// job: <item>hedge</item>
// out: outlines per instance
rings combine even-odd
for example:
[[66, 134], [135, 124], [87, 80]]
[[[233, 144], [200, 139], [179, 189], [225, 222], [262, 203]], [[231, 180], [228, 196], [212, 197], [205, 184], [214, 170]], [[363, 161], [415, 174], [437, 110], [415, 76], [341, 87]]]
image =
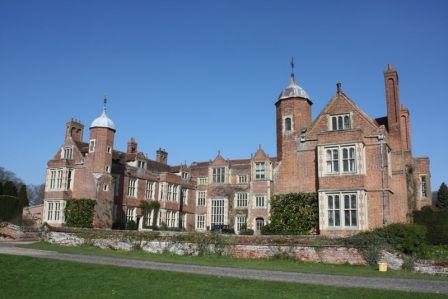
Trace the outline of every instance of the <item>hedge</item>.
[[274, 195], [271, 199], [271, 212], [270, 223], [262, 228], [262, 234], [282, 234], [289, 235], [310, 234], [310, 231], [318, 226], [318, 202], [317, 193], [289, 193]]
[[68, 200], [66, 204], [65, 213], [66, 221], [66, 225], [71, 227], [75, 227], [92, 228], [93, 225], [94, 209], [96, 202], [95, 200], [87, 199], [75, 199], [71, 200]]
[[436, 210], [428, 206], [427, 206], [418, 211], [414, 211], [414, 223], [422, 225], [426, 227], [428, 232], [426, 237], [429, 244], [436, 245], [448, 245], [448, 210]]
[[21, 219], [22, 209], [22, 208], [19, 201], [17, 197], [6, 195], [1, 195], [0, 198], [0, 221], [4, 221], [16, 223]]
[[381, 250], [393, 250], [410, 255], [414, 256], [423, 250], [426, 244], [426, 229], [424, 226], [415, 224], [392, 224], [385, 227], [379, 228], [374, 230], [361, 233], [345, 239], [343, 239], [345, 244], [360, 249], [364, 257], [368, 262], [370, 264], [377, 264]]

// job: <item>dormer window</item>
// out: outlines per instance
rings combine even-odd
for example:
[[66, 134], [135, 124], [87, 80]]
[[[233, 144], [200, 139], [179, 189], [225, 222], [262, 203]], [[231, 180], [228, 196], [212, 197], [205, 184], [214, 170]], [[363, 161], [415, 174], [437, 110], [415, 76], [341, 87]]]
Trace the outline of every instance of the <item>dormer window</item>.
[[284, 120], [284, 128], [285, 132], [290, 132], [292, 129], [292, 122], [290, 117], [286, 117]]
[[188, 172], [182, 172], [181, 175], [182, 179], [187, 180], [188, 178]]
[[89, 141], [89, 153], [91, 153], [95, 151], [96, 140], [94, 139], [93, 139]]
[[331, 130], [335, 131], [338, 130], [343, 130], [350, 129], [351, 127], [351, 121], [350, 114], [343, 114], [341, 115], [335, 115], [331, 116]]
[[140, 168], [145, 169], [146, 167], [146, 162], [138, 160], [137, 163], [137, 167]]
[[73, 152], [72, 147], [65, 147], [63, 150], [63, 159], [72, 159], [72, 154]]

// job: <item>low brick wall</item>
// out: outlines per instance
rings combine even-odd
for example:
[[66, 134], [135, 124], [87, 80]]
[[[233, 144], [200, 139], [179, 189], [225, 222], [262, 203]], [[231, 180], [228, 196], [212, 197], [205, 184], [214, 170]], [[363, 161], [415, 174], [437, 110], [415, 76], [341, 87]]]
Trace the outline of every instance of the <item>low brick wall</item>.
[[101, 248], [110, 248], [116, 250], [120, 250], [129, 251], [137, 248], [149, 253], [161, 253], [168, 252], [180, 255], [198, 255], [201, 250], [213, 253], [221, 250], [222, 254], [234, 256], [238, 258], [257, 259], [278, 256], [288, 256], [304, 262], [319, 262], [333, 264], [368, 264], [357, 249], [340, 246], [312, 246], [290, 245], [254, 245], [250, 244], [224, 245], [218, 249], [218, 245], [210, 244], [202, 245], [203, 248], [198, 244], [190, 242], [180, 242], [169, 236], [164, 236], [163, 240], [151, 240], [124, 238], [120, 239], [116, 238], [110, 238], [86, 239], [76, 235], [76, 233], [58, 232], [48, 232], [43, 234], [44, 240], [50, 243], [67, 246], [78, 246], [86, 244]]

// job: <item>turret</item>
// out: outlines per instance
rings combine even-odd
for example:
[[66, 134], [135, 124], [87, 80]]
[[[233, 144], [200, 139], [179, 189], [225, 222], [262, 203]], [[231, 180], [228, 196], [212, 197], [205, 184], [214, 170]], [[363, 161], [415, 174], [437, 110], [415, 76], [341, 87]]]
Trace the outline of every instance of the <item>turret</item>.
[[282, 91], [277, 100], [276, 104], [276, 116], [277, 138], [277, 158], [279, 162], [284, 159], [286, 155], [293, 155], [295, 158], [296, 146], [296, 139], [303, 129], [309, 125], [311, 121], [311, 110], [312, 102], [310, 101], [308, 93], [295, 82], [294, 63], [292, 59], [291, 64], [291, 73], [289, 85]]

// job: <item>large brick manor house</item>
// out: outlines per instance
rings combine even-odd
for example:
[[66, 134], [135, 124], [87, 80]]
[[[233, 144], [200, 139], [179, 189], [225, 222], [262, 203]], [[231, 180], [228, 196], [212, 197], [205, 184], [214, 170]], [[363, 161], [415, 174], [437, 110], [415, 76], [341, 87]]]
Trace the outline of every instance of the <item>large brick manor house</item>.
[[[317, 192], [319, 204], [319, 230], [322, 235], [344, 235], [381, 226], [387, 223], [406, 222], [409, 213], [431, 203], [429, 158], [412, 156], [410, 120], [409, 110], [400, 103], [398, 74], [392, 65], [384, 71], [387, 117], [371, 118], [347, 96], [337, 83], [337, 91], [317, 117], [312, 121], [312, 102], [305, 90], [298, 86], [292, 72], [289, 84], [281, 93], [275, 102], [277, 135], [277, 157], [269, 157], [260, 147], [246, 159], [227, 159], [220, 153], [212, 160], [184, 165], [168, 165], [168, 151], [159, 148], [154, 159], [150, 159], [138, 150], [137, 141], [131, 138], [124, 152], [114, 148], [114, 139], [117, 128], [104, 109], [101, 115], [91, 123], [87, 142], [83, 140], [84, 126], [79, 120], [72, 119], [67, 122], [64, 142], [47, 166], [43, 221], [53, 225], [63, 225], [65, 202], [71, 199], [87, 198], [96, 199], [94, 227], [109, 228], [117, 221], [135, 220], [141, 228], [152, 223], [154, 216], [159, 225], [190, 230], [206, 231], [215, 225], [228, 225], [238, 232], [244, 225], [257, 231], [269, 221], [271, 194], [292, 192]], [[145, 214], [140, 207], [141, 201], [159, 200], [160, 209], [157, 215]]]

